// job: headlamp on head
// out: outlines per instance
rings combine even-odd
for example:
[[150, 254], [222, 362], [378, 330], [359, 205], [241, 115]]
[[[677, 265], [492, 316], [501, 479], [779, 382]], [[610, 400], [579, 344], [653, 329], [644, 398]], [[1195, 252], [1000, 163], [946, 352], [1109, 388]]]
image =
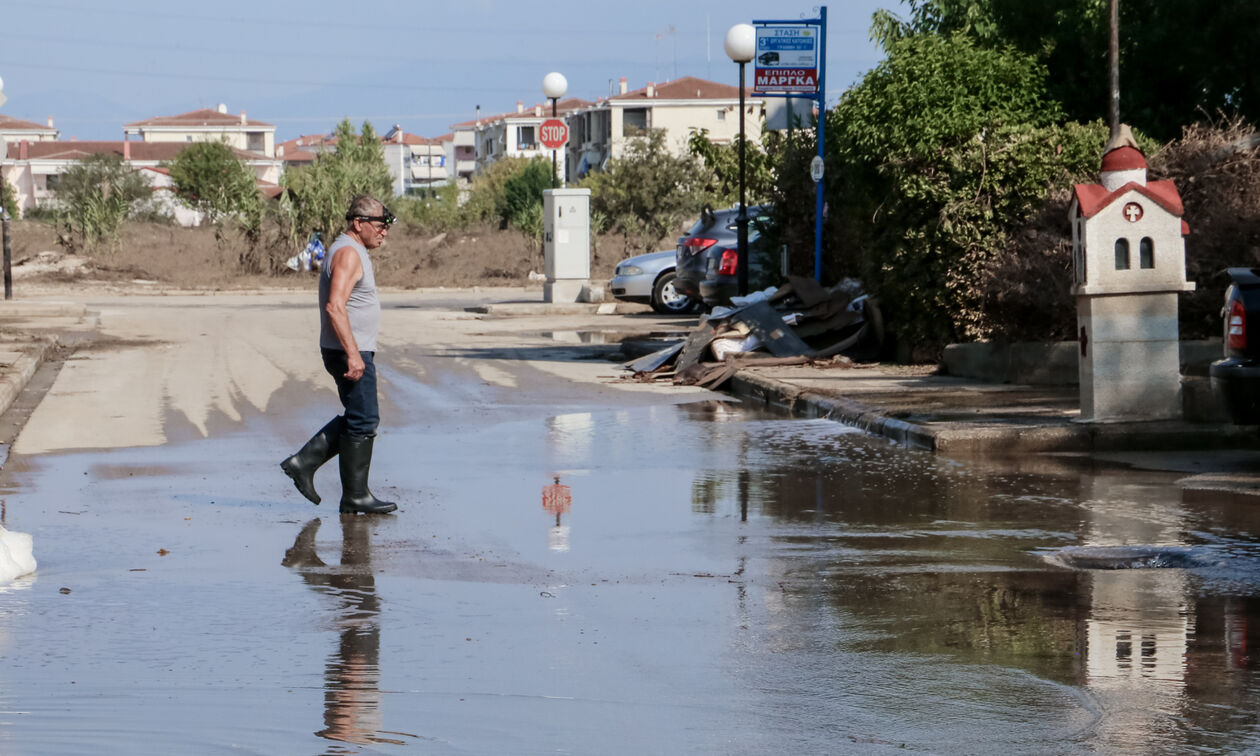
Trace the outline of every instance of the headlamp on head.
[[372, 222], [380, 222], [387, 226], [393, 225], [397, 220], [396, 216], [387, 208], [383, 206], [381, 214], [377, 216], [359, 215], [351, 213], [346, 214], [345, 219], [349, 222], [356, 220], [362, 220]]

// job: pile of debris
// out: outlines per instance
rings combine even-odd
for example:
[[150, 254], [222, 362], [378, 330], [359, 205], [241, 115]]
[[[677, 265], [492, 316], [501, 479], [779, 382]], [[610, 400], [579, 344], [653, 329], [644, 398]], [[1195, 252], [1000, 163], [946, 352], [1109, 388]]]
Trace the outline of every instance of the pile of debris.
[[876, 353], [883, 340], [882, 320], [874, 302], [862, 292], [860, 284], [849, 278], [827, 289], [811, 278], [790, 277], [787, 285], [732, 299], [733, 308], [715, 308], [686, 339], [624, 364], [636, 380], [648, 382], [667, 379], [679, 384], [718, 388], [741, 368], [754, 365], [829, 364], [852, 364], [848, 353]]

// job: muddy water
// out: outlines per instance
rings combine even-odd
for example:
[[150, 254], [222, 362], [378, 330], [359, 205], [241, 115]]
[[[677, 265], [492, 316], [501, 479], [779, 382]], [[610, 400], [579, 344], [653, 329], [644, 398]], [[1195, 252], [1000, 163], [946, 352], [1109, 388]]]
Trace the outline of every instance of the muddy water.
[[[401, 502], [398, 516], [345, 518], [299, 498], [275, 468], [283, 418], [256, 415], [232, 432], [155, 448], [10, 458], [3, 476], [6, 525], [34, 535], [40, 572], [0, 592], [0, 754], [701, 753], [1231, 753], [1260, 750], [1256, 648], [1260, 647], [1260, 510], [1254, 499], [1181, 491], [1167, 475], [1089, 469], [1043, 458], [1018, 465], [956, 462], [886, 444], [827, 421], [787, 420], [720, 402], [604, 408], [533, 407], [521, 401], [508, 412], [453, 413], [382, 429], [374, 465], [375, 493]], [[327, 498], [336, 497], [335, 471], [325, 468], [316, 481]], [[394, 401], [421, 389], [396, 383]]]

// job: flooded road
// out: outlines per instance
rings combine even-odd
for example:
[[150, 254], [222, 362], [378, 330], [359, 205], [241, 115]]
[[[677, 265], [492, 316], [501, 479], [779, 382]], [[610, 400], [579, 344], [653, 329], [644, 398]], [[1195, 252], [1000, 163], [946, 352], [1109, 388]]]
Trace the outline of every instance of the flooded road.
[[[234, 422], [215, 422], [208, 436], [172, 432], [161, 446], [12, 454], [0, 477], [6, 527], [33, 534], [39, 572], [0, 590], [0, 754], [236, 754], [1128, 753], [1259, 752], [1260, 500], [1235, 494], [1180, 490], [1173, 475], [1087, 467], [1047, 456], [1014, 463], [959, 462], [899, 447], [828, 421], [784, 419], [702, 395], [606, 395], [553, 380], [471, 381], [466, 363], [503, 355], [401, 348], [381, 365], [387, 409], [372, 468], [375, 493], [401, 503], [397, 516], [347, 517], [298, 497], [276, 466], [303, 431], [317, 428], [334, 400], [303, 386]], [[335, 468], [315, 479], [326, 499], [337, 491]]]

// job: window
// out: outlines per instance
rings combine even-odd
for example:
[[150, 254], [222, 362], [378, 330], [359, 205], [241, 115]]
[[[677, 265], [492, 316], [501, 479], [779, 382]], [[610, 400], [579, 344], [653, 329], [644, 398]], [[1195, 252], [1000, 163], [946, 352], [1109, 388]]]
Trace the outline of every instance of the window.
[[623, 110], [623, 137], [643, 136], [646, 135], [648, 124], [648, 112], [646, 108], [635, 108]]
[[726, 117], [726, 109], [719, 109], [716, 116], [718, 121], [724, 121]]
[[528, 126], [518, 126], [516, 132], [516, 138], [517, 148], [523, 150], [532, 149], [536, 149], [538, 145], [535, 138], [535, 126], [530, 125]]
[[1126, 270], [1130, 268], [1130, 251], [1128, 239], [1120, 238], [1115, 243], [1115, 270]]
[[247, 132], [247, 149], [251, 151], [262, 152], [265, 150], [265, 136], [263, 132]]
[[50, 192], [56, 192], [60, 186], [61, 178], [60, 174], [50, 174], [45, 176], [45, 189]]
[[1152, 269], [1155, 267], [1154, 262], [1154, 257], [1153, 240], [1149, 237], [1145, 237], [1141, 239], [1139, 249], [1139, 260], [1140, 268], [1145, 269]]

